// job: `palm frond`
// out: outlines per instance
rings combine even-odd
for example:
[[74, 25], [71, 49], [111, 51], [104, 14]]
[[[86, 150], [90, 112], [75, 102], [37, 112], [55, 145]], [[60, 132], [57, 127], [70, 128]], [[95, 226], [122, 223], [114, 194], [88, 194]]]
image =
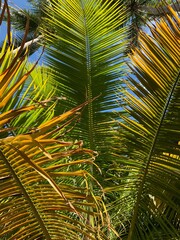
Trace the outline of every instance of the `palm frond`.
[[[3, 101], [7, 99], [4, 105], [1, 101], [1, 114], [6, 113], [12, 109], [16, 108], [17, 109], [22, 108], [25, 106], [36, 104], [45, 106], [41, 108], [34, 107], [34, 111], [29, 111], [24, 114], [23, 115], [21, 111], [21, 116], [17, 117], [10, 124], [12, 128], [16, 128], [13, 133], [19, 133], [26, 132], [32, 127], [34, 127], [50, 118], [55, 114], [53, 109], [55, 104], [55, 89], [51, 84], [50, 70], [44, 67], [36, 67], [34, 70], [34, 65], [30, 64], [27, 64], [27, 56], [22, 57], [22, 61], [17, 61], [14, 67], [14, 74], [12, 71], [13, 69], [11, 64], [16, 54], [12, 54], [12, 47], [7, 45], [6, 40], [0, 53], [0, 57], [2, 57], [2, 62], [0, 72], [4, 78], [4, 86], [1, 85], [1, 94]], [[15, 84], [16, 83], [17, 87], [17, 91], [13, 93], [13, 99], [10, 95], [10, 98], [5, 97]], [[17, 85], [26, 75], [27, 72], [27, 79], [19, 85]]]
[[[101, 161], [101, 166], [104, 166], [104, 174], [108, 168], [108, 162], [111, 162], [110, 154], [111, 149], [106, 147], [112, 145], [114, 133], [113, 126], [111, 119], [113, 115], [112, 110], [117, 107], [116, 102], [115, 90], [120, 83], [119, 77], [124, 70], [123, 53], [126, 47], [127, 28], [122, 27], [127, 15], [125, 8], [121, 5], [121, 1], [117, 1], [110, 7], [110, 2], [106, 2], [99, 0], [89, 0], [67, 1], [51, 1], [51, 6], [45, 6], [47, 16], [44, 20], [44, 25], [43, 34], [49, 45], [47, 52], [47, 62], [54, 70], [54, 79], [58, 85], [59, 93], [67, 98], [65, 104], [59, 106], [59, 111], [64, 111], [64, 109], [75, 106], [87, 100], [91, 102], [84, 110], [79, 123], [72, 132], [72, 136], [78, 139], [83, 136], [85, 146], [90, 148], [99, 152], [99, 156], [97, 161]], [[103, 184], [105, 179], [101, 179]]]
[[113, 207], [117, 207], [119, 212], [115, 217], [116, 221], [119, 221], [119, 230], [124, 239], [179, 239], [180, 233], [180, 207], [179, 202], [180, 191], [179, 187], [180, 183], [180, 110], [180, 49], [179, 29], [180, 21], [178, 15], [169, 7], [172, 17], [168, 16], [161, 18], [159, 22], [156, 22], [155, 26], [150, 28], [152, 35], [150, 36], [145, 33], [141, 32], [139, 37], [140, 49], [135, 49], [130, 57], [133, 63], [130, 67], [134, 70], [134, 76], [129, 77], [127, 84], [128, 89], [125, 95], [124, 99], [127, 104], [126, 110], [127, 115], [122, 117], [120, 122], [121, 130], [121, 145], [122, 149], [117, 150], [120, 154], [119, 178], [121, 179], [121, 185], [113, 189], [122, 191], [122, 198], [116, 201]]
[[[24, 105], [24, 99], [22, 104], [18, 102], [13, 103], [16, 94], [19, 90], [28, 80], [36, 65], [24, 72], [26, 55], [22, 56], [23, 42], [21, 48], [14, 53], [12, 45], [8, 46], [7, 51], [3, 52], [0, 59], [2, 70], [0, 77], [0, 164], [0, 239], [7, 239], [85, 239], [108, 239], [102, 230], [104, 225], [107, 232], [108, 223], [104, 213], [104, 209], [101, 196], [96, 196], [88, 185], [89, 179], [94, 179], [82, 166], [86, 164], [94, 165], [95, 152], [82, 147], [82, 142], [68, 142], [64, 141], [64, 134], [74, 119], [79, 116], [79, 112], [88, 102], [85, 103], [47, 121], [42, 121], [35, 129], [31, 129], [29, 132], [13, 135], [11, 125], [7, 126], [19, 116], [36, 109], [43, 108], [48, 101], [37, 101], [41, 92], [37, 91], [38, 95], [32, 105]], [[76, 185], [76, 180], [81, 179], [81, 185]], [[76, 165], [76, 171], [72, 168]]]
[[[60, 239], [80, 239], [85, 236], [95, 240], [98, 229], [99, 222], [95, 222], [97, 229], [92, 227], [91, 224], [84, 224], [88, 215], [92, 216], [96, 219], [100, 218], [98, 221], [102, 221], [98, 213], [98, 209], [101, 204], [100, 199], [94, 197], [86, 186], [87, 180], [90, 176], [86, 171], [80, 169], [73, 172], [73, 166], [81, 164], [93, 164], [94, 153], [81, 147], [81, 142], [76, 143], [66, 142], [57, 138], [58, 130], [48, 132], [49, 129], [65, 120], [82, 108], [78, 107], [39, 126], [38, 131], [28, 133], [15, 136], [11, 136], [0, 140], [1, 180], [1, 192], [0, 196], [1, 202], [1, 229], [0, 237], [12, 239], [16, 238], [23, 239], [27, 236], [33, 239], [36, 235], [39, 237], [46, 237], [46, 239], [56, 239], [60, 237]], [[81, 186], [71, 185], [78, 178], [84, 178], [84, 181], [81, 180]], [[73, 162], [73, 156], [77, 154], [81, 156], [79, 160]], [[100, 240], [106, 237], [99, 232]], [[68, 177], [68, 184], [65, 182]], [[69, 165], [69, 171], [66, 170]], [[62, 127], [66, 127], [65, 123]]]

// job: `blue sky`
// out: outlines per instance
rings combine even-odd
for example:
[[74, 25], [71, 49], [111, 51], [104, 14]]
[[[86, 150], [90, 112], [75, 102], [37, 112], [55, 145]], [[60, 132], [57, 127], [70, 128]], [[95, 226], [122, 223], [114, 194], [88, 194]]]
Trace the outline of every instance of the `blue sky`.
[[[26, 1], [28, 0], [9, 0], [8, 2], [10, 6], [14, 7], [15, 8], [29, 9], [32, 6]], [[0, 42], [3, 42], [6, 35], [6, 23], [4, 22], [0, 27]], [[36, 61], [39, 57], [41, 53], [41, 49], [37, 51], [33, 54], [33, 55], [29, 57], [29, 61], [32, 62]], [[41, 61], [40, 60], [39, 64], [42, 64], [42, 58]]]
[[15, 6], [16, 5], [21, 8], [29, 8], [29, 3], [25, 0], [9, 0], [9, 4], [13, 6], [14, 5]]
[[[8, 1], [9, 5], [11, 5], [13, 7], [18, 8], [16, 7], [22, 8], [26, 8], [26, 9], [30, 7], [29, 2], [28, 4], [27, 0], [10, 0]], [[6, 35], [6, 25], [4, 22], [0, 28], [0, 41], [3, 41]]]

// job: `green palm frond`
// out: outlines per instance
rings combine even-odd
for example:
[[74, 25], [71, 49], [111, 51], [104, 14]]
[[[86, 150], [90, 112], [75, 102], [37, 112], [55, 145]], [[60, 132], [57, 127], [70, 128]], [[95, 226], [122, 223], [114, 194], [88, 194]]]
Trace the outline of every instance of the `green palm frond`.
[[64, 109], [75, 106], [87, 100], [91, 102], [84, 110], [79, 123], [75, 127], [72, 132], [72, 136], [78, 139], [83, 136], [85, 145], [91, 149], [98, 151], [99, 156], [97, 161], [101, 161], [101, 166], [105, 166], [104, 174], [108, 167], [110, 161], [111, 163], [110, 148], [113, 141], [114, 131], [112, 125], [111, 119], [113, 115], [112, 110], [117, 107], [116, 101], [115, 90], [120, 84], [119, 76], [123, 75], [124, 70], [123, 53], [126, 47], [127, 28], [122, 26], [126, 19], [127, 15], [125, 8], [121, 5], [121, 1], [117, 1], [111, 7], [109, 2], [104, 2], [100, 0], [86, 0], [70, 1], [51, 1], [51, 6], [45, 6], [47, 16], [44, 20], [45, 29], [43, 34], [49, 45], [47, 52], [48, 57], [47, 62], [55, 71], [53, 76], [59, 90], [59, 94], [61, 94], [67, 98], [66, 104], [59, 106], [59, 111], [64, 111]]
[[150, 28], [152, 36], [150, 36], [145, 33], [141, 32], [139, 37], [140, 49], [135, 49], [131, 57], [134, 76], [129, 77], [127, 84], [128, 89], [124, 97], [127, 107], [126, 109], [127, 115], [121, 118], [120, 124], [121, 128], [121, 147], [116, 151], [120, 154], [121, 169], [119, 166], [119, 177], [122, 184], [118, 187], [114, 188], [115, 191], [120, 190], [123, 196], [112, 207], [119, 209], [114, 217], [123, 239], [153, 239], [179, 239], [180, 233], [180, 149], [180, 57], [180, 33], [179, 29], [180, 25], [180, 20], [177, 14], [170, 8], [172, 17], [167, 15], [154, 25], [156, 26]]
[[[39, 124], [46, 121], [54, 116], [54, 109], [58, 101], [62, 101], [62, 98], [57, 98], [55, 95], [55, 88], [51, 84], [51, 78], [50, 74], [51, 70], [45, 67], [37, 66], [30, 74], [26, 82], [19, 91], [17, 97], [13, 99], [15, 103], [17, 108], [23, 106], [35, 104], [39, 104], [42, 108], [36, 108], [35, 110], [20, 116], [14, 120], [11, 124], [14, 127], [18, 127], [17, 133], [27, 132], [29, 129], [34, 128]], [[26, 71], [32, 68], [31, 64], [27, 66]]]
[[[30, 85], [33, 84], [38, 88], [42, 83], [35, 84], [37, 79], [32, 80], [29, 86], [24, 87], [30, 79], [35, 77], [37, 72], [40, 78], [40, 73], [39, 69], [34, 73], [36, 65], [27, 70], [26, 67], [26, 60], [27, 52], [22, 57], [23, 42], [19, 51], [14, 51], [12, 44], [7, 47], [7, 51], [1, 52], [0, 61], [2, 71], [0, 74], [0, 224], [0, 239], [6, 240], [7, 239], [68, 239], [109, 239], [103, 232], [103, 227], [107, 234], [109, 225], [103, 205], [101, 195], [96, 196], [89, 186], [90, 179], [95, 180], [87, 171], [83, 170], [83, 165], [94, 165], [95, 152], [82, 147], [82, 141], [71, 142], [64, 141], [64, 135], [71, 126], [71, 123], [78, 117], [81, 110], [88, 102], [83, 104], [46, 121], [42, 121], [36, 126], [27, 132], [18, 134], [18, 130], [12, 135], [13, 126], [12, 121], [16, 127], [23, 127], [23, 122], [19, 119], [15, 125], [16, 118], [22, 117], [29, 118], [23, 114], [43, 108], [48, 101], [42, 100], [40, 95], [41, 91], [34, 89], [32, 93], [38, 94], [26, 105], [25, 97], [21, 100], [14, 103], [14, 99], [23, 94], [30, 96], [20, 89], [31, 91]], [[77, 185], [78, 179], [81, 179], [81, 185]]]
[[[28, 75], [26, 81], [19, 86], [18, 87], [17, 91], [13, 93], [13, 98], [8, 99], [5, 105], [1, 109], [1, 114], [11, 109], [24, 107], [25, 106], [39, 103], [45, 106], [41, 108], [35, 108], [34, 111], [27, 112], [18, 117], [13, 121], [12, 120], [11, 125], [14, 129], [14, 134], [17, 133], [27, 132], [31, 127], [34, 127], [42, 122], [47, 120], [52, 117], [53, 117], [54, 113], [54, 105], [57, 103], [54, 101], [55, 97], [55, 89], [51, 83], [50, 69], [46, 67], [36, 67], [34, 70], [34, 65], [30, 64], [27, 64], [27, 56], [24, 56], [22, 61], [17, 64], [17, 68], [11, 78], [10, 84], [7, 80], [6, 85], [2, 90], [1, 95], [4, 91], [8, 92], [14, 84], [21, 80], [28, 71]], [[2, 49], [0, 53], [0, 58], [4, 59], [1, 65], [0, 74], [4, 75], [2, 74], [7, 70], [5, 69], [11, 68], [11, 64], [16, 54], [12, 54], [12, 47], [7, 45], [6, 40], [3, 45]]]

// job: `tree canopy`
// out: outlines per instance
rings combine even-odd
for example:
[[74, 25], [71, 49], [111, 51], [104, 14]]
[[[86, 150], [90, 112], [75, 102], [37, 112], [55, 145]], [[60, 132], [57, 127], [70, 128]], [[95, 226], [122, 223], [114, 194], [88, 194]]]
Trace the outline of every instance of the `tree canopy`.
[[[1, 8], [0, 25], [5, 18], [7, 22], [7, 34], [0, 53], [0, 216], [0, 238], [4, 240], [9, 239], [47, 239], [114, 240], [118, 239], [129, 240], [157, 239], [178, 240], [180, 235], [180, 193], [180, 138], [180, 78], [179, 74], [180, 58], [180, 22], [178, 13], [179, 3], [170, 1], [162, 6], [154, 1], [140, 1], [68, 0], [30, 1], [34, 7], [33, 11], [20, 11], [11, 8], [5, 0]], [[36, 63], [28, 63], [28, 57], [32, 52], [33, 41], [41, 47], [45, 65], [38, 65], [39, 58]], [[18, 44], [10, 30], [11, 24], [23, 33]], [[155, 14], [159, 12], [158, 17], [151, 22], [151, 16]], [[146, 31], [141, 30], [142, 22], [146, 22]]]

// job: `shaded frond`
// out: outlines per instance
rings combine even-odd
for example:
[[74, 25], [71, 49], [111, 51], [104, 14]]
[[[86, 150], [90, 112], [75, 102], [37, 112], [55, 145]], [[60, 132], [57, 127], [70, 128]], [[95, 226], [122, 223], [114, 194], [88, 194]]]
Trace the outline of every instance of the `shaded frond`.
[[180, 147], [179, 143], [180, 139], [180, 40], [180, 21], [178, 15], [174, 12], [172, 8], [168, 8], [173, 16], [168, 15], [155, 24], [155, 26], [150, 28], [152, 35], [150, 36], [143, 32], [141, 32], [139, 37], [140, 49], [135, 49], [130, 57], [133, 64], [130, 66], [134, 72], [134, 76], [129, 77], [127, 81], [127, 90], [124, 97], [127, 106], [126, 109], [127, 115], [121, 118], [120, 124], [121, 128], [121, 148], [116, 150], [121, 154], [120, 159], [119, 178], [122, 184], [114, 189], [122, 191], [122, 199], [117, 200], [114, 207], [121, 206], [117, 215], [119, 220], [119, 226], [117, 225], [124, 239], [179, 239], [180, 229], [180, 187]]
[[[58, 92], [67, 98], [63, 105], [59, 105], [59, 111], [63, 111], [69, 107], [73, 107], [87, 100], [90, 102], [83, 112], [79, 123], [76, 125], [71, 134], [74, 138], [79, 139], [83, 136], [85, 146], [89, 147], [90, 149], [98, 151], [99, 155], [97, 161], [100, 162], [102, 168], [105, 175], [112, 157], [110, 154], [115, 132], [113, 128], [112, 117], [112, 110], [117, 107], [115, 91], [120, 82], [119, 76], [123, 76], [124, 70], [123, 53], [126, 48], [127, 28], [122, 26], [125, 21], [128, 13], [119, 0], [115, 3], [111, 5], [109, 1], [105, 2], [100, 0], [83, 0], [73, 1], [67, 0], [65, 1], [51, 1], [51, 5], [45, 7], [47, 18], [44, 19], [44, 25], [43, 34], [49, 45], [47, 52], [47, 62], [54, 70], [54, 79], [57, 84]], [[103, 184], [104, 179], [101, 179]]]

